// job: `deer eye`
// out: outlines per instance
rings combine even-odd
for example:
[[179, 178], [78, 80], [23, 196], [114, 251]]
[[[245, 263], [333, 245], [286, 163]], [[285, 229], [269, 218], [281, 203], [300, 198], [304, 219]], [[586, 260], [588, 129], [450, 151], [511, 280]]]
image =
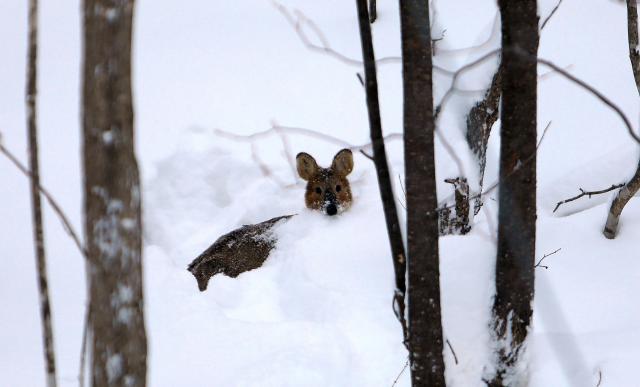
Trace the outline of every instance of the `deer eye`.
[[316, 187], [315, 191], [317, 194], [321, 194], [322, 193], [322, 189], [320, 187]]
[[335, 188], [336, 192], [340, 192], [341, 190], [341, 185], [337, 185]]

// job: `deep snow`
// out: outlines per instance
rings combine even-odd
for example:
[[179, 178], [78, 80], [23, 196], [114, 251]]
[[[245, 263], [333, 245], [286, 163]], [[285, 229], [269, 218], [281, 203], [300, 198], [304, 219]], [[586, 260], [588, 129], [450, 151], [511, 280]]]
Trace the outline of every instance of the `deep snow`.
[[[277, 134], [255, 141], [255, 152], [276, 177], [264, 176], [252, 155], [251, 145], [216, 136], [214, 128], [245, 135], [267, 129], [272, 122], [317, 130], [357, 145], [367, 142], [368, 128], [363, 91], [354, 74], [361, 69], [308, 50], [270, 1], [198, 1], [185, 4], [169, 1], [137, 2], [134, 51], [137, 147], [143, 177], [146, 316], [150, 348], [149, 381], [152, 386], [390, 386], [406, 362], [399, 326], [391, 310], [393, 275], [373, 164], [357, 153], [351, 178], [355, 201], [351, 211], [332, 219], [304, 209], [302, 184], [293, 175]], [[600, 189], [628, 178], [637, 162], [637, 150], [618, 118], [594, 98], [553, 73], [539, 80], [539, 131], [553, 121], [538, 154], [539, 194], [537, 257], [562, 248], [543, 262], [550, 267], [537, 269], [534, 323], [529, 343], [531, 386], [596, 386], [601, 371], [601, 386], [635, 386], [635, 365], [640, 354], [640, 313], [633, 299], [640, 291], [640, 264], [636, 247], [640, 228], [640, 205], [633, 199], [623, 215], [619, 237], [611, 242], [601, 235], [610, 195], [579, 200], [551, 213], [556, 202], [579, 193], [577, 188]], [[80, 2], [41, 3], [39, 114], [43, 184], [55, 195], [77, 229], [81, 231], [81, 201], [79, 151]], [[3, 248], [0, 288], [0, 386], [38, 386], [44, 381], [27, 181], [5, 160], [0, 160], [0, 244]], [[490, 354], [487, 326], [492, 292], [497, 191], [491, 193], [470, 235], [440, 238], [444, 334], [459, 357], [456, 365], [449, 347], [444, 348], [449, 386], [478, 386]], [[627, 58], [625, 9], [622, 3], [602, 0], [584, 2], [565, 0], [541, 36], [540, 54], [592, 84], [619, 104], [635, 124], [639, 100]], [[59, 377], [61, 386], [76, 385], [85, 296], [84, 264], [53, 213], [47, 208], [45, 225]], [[288, 213], [300, 214], [276, 230], [281, 242], [263, 267], [234, 279], [214, 276], [207, 291], [201, 294], [185, 266], [220, 235], [236, 227]], [[5, 145], [25, 160], [24, 71], [26, 52], [26, 3], [10, 0], [0, 3], [0, 34], [6, 55], [0, 68], [0, 127]], [[435, 2], [437, 13], [434, 35], [445, 30], [434, 64], [452, 70], [497, 47], [500, 37], [492, 33], [497, 8], [491, 0]], [[334, 49], [356, 59], [361, 55], [353, 2], [289, 0], [282, 4], [302, 11], [322, 29]], [[391, 63], [378, 68], [384, 133], [401, 132], [402, 112], [400, 65]], [[445, 109], [439, 130], [455, 148], [467, 175], [477, 168], [463, 141], [463, 114], [478, 96], [456, 95]], [[400, 53], [397, 3], [379, 1], [379, 19], [373, 27], [377, 56], [396, 56]], [[339, 147], [311, 137], [287, 135], [292, 152], [307, 151], [326, 167]], [[457, 175], [458, 168], [437, 139], [439, 195], [443, 201], [452, 192], [442, 179]], [[486, 86], [495, 60], [460, 79], [459, 87], [474, 89]], [[403, 173], [400, 140], [388, 144], [396, 194], [402, 196], [397, 177]], [[491, 136], [486, 183], [497, 177], [498, 137]], [[437, 72], [435, 88], [438, 101], [449, 86], [449, 78]], [[482, 50], [447, 51], [485, 41], [492, 36]], [[544, 0], [539, 7], [543, 19], [556, 2]], [[409, 385], [407, 370], [397, 385]]]

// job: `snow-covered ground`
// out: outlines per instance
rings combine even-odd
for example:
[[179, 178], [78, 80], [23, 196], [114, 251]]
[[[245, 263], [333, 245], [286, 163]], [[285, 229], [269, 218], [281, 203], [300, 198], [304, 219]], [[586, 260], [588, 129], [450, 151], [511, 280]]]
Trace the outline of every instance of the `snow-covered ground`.
[[[257, 138], [252, 144], [219, 136], [214, 129], [245, 135], [267, 130], [273, 123], [315, 130], [356, 145], [368, 142], [368, 125], [363, 90], [355, 75], [361, 68], [306, 49], [290, 24], [270, 1], [205, 1], [176, 2], [166, 0], [137, 3], [134, 52], [134, 91], [136, 98], [137, 149], [144, 185], [146, 317], [150, 348], [149, 381], [154, 386], [390, 386], [406, 362], [400, 328], [391, 310], [393, 272], [373, 163], [357, 153], [351, 179], [355, 205], [341, 217], [329, 218], [304, 209], [302, 183], [293, 175], [284, 146], [276, 132]], [[612, 111], [555, 73], [539, 78], [539, 133], [552, 121], [538, 154], [538, 257], [562, 249], [544, 260], [549, 269], [537, 268], [535, 310], [529, 357], [530, 386], [596, 386], [637, 386], [635, 366], [640, 355], [640, 312], [632, 298], [640, 292], [640, 257], [636, 250], [640, 226], [640, 203], [632, 200], [625, 211], [617, 240], [605, 240], [601, 233], [610, 195], [572, 202], [553, 214], [554, 203], [578, 193], [578, 188], [599, 189], [626, 180], [637, 163], [638, 150]], [[76, 229], [81, 230], [81, 193], [79, 135], [81, 28], [79, 1], [41, 2], [39, 109], [42, 180], [69, 215]], [[3, 268], [0, 272], [0, 386], [43, 386], [44, 377], [27, 180], [5, 160], [0, 158], [0, 240]], [[445, 346], [448, 385], [479, 386], [490, 355], [488, 325], [492, 293], [497, 192], [491, 193], [470, 234], [440, 238], [444, 333], [459, 359]], [[636, 125], [640, 110], [627, 54], [625, 8], [621, 2], [602, 0], [565, 0], [541, 35], [540, 54], [593, 85], [617, 103]], [[60, 385], [76, 386], [85, 298], [84, 263], [52, 211], [46, 206], [45, 226]], [[263, 267], [234, 279], [214, 276], [207, 291], [200, 293], [186, 265], [220, 235], [236, 227], [289, 213], [300, 214], [276, 229], [280, 242]], [[26, 50], [26, 4], [18, 0], [0, 2], [0, 33], [4, 55], [0, 71], [0, 129], [4, 144], [26, 162], [26, 141], [23, 97]], [[445, 31], [433, 63], [452, 70], [498, 47], [499, 35], [493, 34], [497, 9], [493, 0], [435, 1], [434, 37]], [[292, 16], [296, 8], [314, 21], [335, 50], [357, 60], [361, 56], [353, 1], [282, 0]], [[478, 95], [456, 94], [444, 111], [439, 131], [456, 150], [465, 173], [473, 177], [476, 167], [463, 138], [464, 115]], [[384, 133], [402, 132], [401, 66], [392, 62], [378, 68]], [[373, 27], [377, 57], [400, 55], [397, 2], [379, 2], [379, 19]], [[340, 147], [320, 139], [285, 131], [291, 152], [307, 151], [326, 167]], [[442, 179], [459, 175], [459, 168], [437, 139], [439, 194], [445, 200], [452, 190]], [[459, 80], [460, 89], [486, 88], [495, 61], [491, 61]], [[397, 139], [387, 146], [400, 204], [404, 203], [397, 177], [403, 175], [401, 144]], [[486, 181], [491, 184], [497, 176], [498, 136], [491, 135]], [[450, 78], [436, 72], [435, 83], [437, 101], [449, 87]], [[543, 0], [539, 6], [542, 19], [556, 6], [554, 0]], [[451, 50], [475, 45], [491, 38], [480, 50]], [[271, 176], [264, 175], [255, 157], [270, 168]], [[397, 385], [410, 385], [407, 370]], [[540, 65], [541, 76], [550, 70]]]

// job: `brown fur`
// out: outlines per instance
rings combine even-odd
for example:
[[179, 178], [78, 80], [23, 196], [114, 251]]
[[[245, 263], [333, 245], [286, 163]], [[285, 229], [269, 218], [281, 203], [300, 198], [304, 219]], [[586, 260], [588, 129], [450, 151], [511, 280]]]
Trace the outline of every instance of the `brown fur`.
[[308, 208], [322, 211], [324, 214], [333, 215], [340, 213], [349, 208], [352, 203], [352, 195], [349, 182], [347, 177], [353, 168], [353, 159], [352, 152], [348, 149], [344, 149], [335, 154], [332, 164], [329, 168], [323, 168], [318, 166], [314, 158], [310, 155], [306, 153], [299, 153], [296, 158], [297, 170], [300, 177], [308, 182], [305, 194], [305, 203]]
[[261, 223], [244, 226], [220, 237], [188, 266], [188, 270], [192, 273], [197, 280], [200, 291], [206, 290], [210, 278], [219, 273], [235, 278], [241, 273], [261, 267], [276, 243], [276, 237], [271, 231], [273, 227], [281, 221], [290, 219], [294, 215], [284, 215]]

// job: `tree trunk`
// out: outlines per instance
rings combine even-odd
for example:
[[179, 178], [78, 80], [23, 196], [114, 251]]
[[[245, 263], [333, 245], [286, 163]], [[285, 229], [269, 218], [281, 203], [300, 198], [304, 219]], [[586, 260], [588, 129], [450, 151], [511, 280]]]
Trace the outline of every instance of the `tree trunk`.
[[40, 189], [36, 114], [37, 82], [37, 61], [38, 5], [37, 0], [29, 0], [29, 24], [28, 47], [27, 81], [26, 94], [29, 153], [29, 168], [31, 172], [30, 181], [32, 203], [34, 242], [38, 275], [38, 283], [45, 361], [47, 387], [53, 387], [57, 385], [56, 377], [55, 356], [50, 303], [49, 297], [43, 229]]
[[131, 80], [131, 49], [134, 0], [84, 0], [83, 146], [85, 229], [88, 258], [90, 317], [91, 378], [93, 386], [146, 386], [147, 344], [143, 313], [141, 200], [138, 169], [135, 156]]
[[531, 320], [534, 291], [535, 241], [536, 227], [536, 121], [537, 75], [538, 21], [536, 0], [524, 0], [518, 1], [498, 0], [502, 19], [502, 92], [499, 218], [496, 269], [496, 293], [494, 301], [495, 333], [498, 345], [498, 362], [495, 376], [490, 385], [494, 386], [526, 384], [527, 376], [518, 373], [517, 363], [524, 353], [524, 344]]
[[[603, 232], [608, 239], [614, 239], [617, 233], [618, 225], [620, 216], [625, 206], [632, 197], [637, 193], [640, 188], [640, 161], [633, 177], [618, 192], [611, 205]], [[640, 95], [640, 54], [638, 50], [638, 20], [636, 0], [627, 0], [628, 36], [629, 56], [637, 89]]]
[[428, 0], [400, 0], [401, 37], [402, 41], [404, 108], [404, 145], [406, 184], [408, 267], [408, 325], [412, 386], [444, 386], [443, 338], [440, 307], [438, 223], [434, 147], [434, 134], [435, 126], [433, 114], [432, 79], [432, 60]]
[[396, 289], [394, 297], [394, 310], [402, 326], [404, 338], [406, 343], [405, 301], [406, 287], [405, 281], [406, 271], [406, 264], [404, 246], [399, 223], [396, 205], [390, 178], [384, 141], [382, 135], [382, 131], [378, 95], [375, 58], [373, 47], [366, 0], [356, 0], [365, 74], [365, 86], [371, 138], [373, 151], [373, 159], [376, 170], [391, 248], [393, 265], [394, 263]]

